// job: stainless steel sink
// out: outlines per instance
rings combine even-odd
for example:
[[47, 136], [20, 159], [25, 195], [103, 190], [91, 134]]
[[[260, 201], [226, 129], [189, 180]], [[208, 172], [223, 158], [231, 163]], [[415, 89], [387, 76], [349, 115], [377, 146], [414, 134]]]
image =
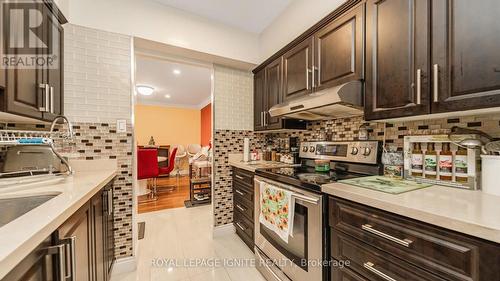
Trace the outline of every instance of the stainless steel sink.
[[59, 194], [52, 194], [50, 195], [44, 195], [24, 197], [10, 198], [4, 199], [0, 199], [0, 227], [1, 227], [21, 216], [26, 213], [48, 201], [53, 198]]

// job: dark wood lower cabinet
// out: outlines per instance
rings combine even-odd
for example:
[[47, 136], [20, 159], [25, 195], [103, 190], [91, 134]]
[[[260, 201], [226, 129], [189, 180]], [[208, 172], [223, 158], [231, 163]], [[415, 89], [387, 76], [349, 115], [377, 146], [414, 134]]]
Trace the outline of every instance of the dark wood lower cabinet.
[[47, 249], [52, 246], [52, 237], [48, 237], [26, 257], [6, 276], [1, 281], [37, 281], [41, 280], [48, 281], [56, 281], [55, 274], [55, 265], [56, 257], [49, 255]]
[[254, 177], [254, 173], [236, 168], [233, 168], [233, 223], [235, 227], [237, 235], [241, 238], [250, 249], [254, 252], [254, 188], [253, 184]]
[[60, 226], [55, 235], [58, 244], [66, 243], [67, 251], [66, 275], [70, 276], [69, 280], [93, 280], [91, 276], [93, 275], [92, 258], [92, 217], [90, 204], [88, 202], [62, 225]]
[[86, 203], [59, 227], [51, 236], [46, 239], [14, 268], [2, 281], [106, 281], [110, 280], [110, 274], [115, 259], [114, 254], [113, 201], [112, 180], [90, 200]]
[[333, 259], [350, 262], [349, 270], [367, 279], [345, 278], [346, 273], [337, 268], [332, 268], [332, 280], [384, 280], [384, 276], [397, 280], [426, 280], [481, 281], [500, 280], [500, 271], [497, 266], [500, 262], [500, 245], [480, 239], [400, 216], [339, 198], [331, 197], [329, 201], [329, 220], [331, 243], [331, 255]]

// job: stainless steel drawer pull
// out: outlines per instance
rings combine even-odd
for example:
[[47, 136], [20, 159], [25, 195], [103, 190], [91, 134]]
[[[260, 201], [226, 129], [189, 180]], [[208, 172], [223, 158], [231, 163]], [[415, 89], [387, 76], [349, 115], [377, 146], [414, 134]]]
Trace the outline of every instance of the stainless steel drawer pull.
[[242, 196], [245, 196], [245, 193], [241, 192], [240, 190], [236, 189], [235, 192]]
[[438, 64], [434, 64], [433, 69], [433, 73], [434, 77], [433, 78], [433, 101], [435, 102], [439, 102], [439, 66]]
[[50, 92], [50, 85], [48, 84], [39, 84], [39, 88], [42, 89], [43, 93], [43, 97], [42, 100], [43, 106], [39, 107], [39, 111], [42, 112], [49, 112], [50, 110], [50, 96], [49, 98]]
[[53, 246], [46, 248], [47, 252], [47, 255], [57, 255], [58, 265], [59, 270], [58, 272], [59, 280], [65, 280], [66, 278], [65, 256], [65, 244], [61, 244], [59, 245]]
[[113, 202], [113, 195], [112, 190], [108, 190], [107, 198], [108, 210], [108, 215], [111, 215], [113, 212], [113, 207], [114, 209]]
[[364, 224], [363, 226], [362, 224], [362, 229], [373, 234], [391, 241], [403, 246], [408, 247], [414, 242], [412, 240], [406, 239], [403, 240], [392, 236], [383, 232], [377, 230], [373, 228], [373, 226], [369, 224]]
[[72, 237], [65, 238], [60, 241], [65, 244], [66, 253], [69, 249], [69, 262], [67, 261], [67, 257], [65, 258], [66, 262], [70, 264], [70, 269], [65, 271], [66, 275], [62, 280], [66, 280], [75, 281], [76, 279], [76, 236], [70, 236]]
[[239, 222], [236, 222], [236, 225], [243, 231], [247, 230], [246, 229], [246, 228], [242, 226]]
[[246, 210], [246, 209], [237, 204], [236, 205], [236, 206], [240, 211], [245, 212]]
[[417, 99], [416, 104], [419, 105], [421, 104], [421, 99], [422, 81], [422, 71], [421, 69], [417, 69], [417, 86]]
[[241, 180], [245, 180], [243, 179], [245, 178], [239, 175], [235, 175], [235, 177]]
[[370, 262], [367, 262], [363, 264], [364, 268], [365, 268], [371, 272], [375, 274], [385, 280], [390, 281], [397, 281], [397, 280], [378, 270], [373, 267], [375, 266], [374, 264]]
[[49, 108], [50, 113], [54, 114], [55, 113], [54, 106], [54, 87], [50, 87], [50, 110]]

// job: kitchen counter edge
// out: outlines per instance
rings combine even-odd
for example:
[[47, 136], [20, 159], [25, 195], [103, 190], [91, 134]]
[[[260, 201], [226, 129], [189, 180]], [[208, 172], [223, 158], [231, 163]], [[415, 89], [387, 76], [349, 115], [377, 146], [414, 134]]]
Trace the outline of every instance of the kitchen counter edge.
[[500, 220], [494, 216], [500, 213], [500, 197], [477, 191], [464, 190], [442, 186], [434, 186], [397, 195], [390, 194], [340, 183], [334, 183], [321, 186], [323, 193], [348, 200], [364, 205], [413, 219], [447, 229], [500, 244]]
[[[58, 201], [71, 198], [72, 200], [66, 202], [63, 208], [56, 213], [47, 215], [44, 222], [35, 223], [33, 229], [19, 229], [23, 226], [16, 220], [21, 219], [23, 222], [40, 220], [43, 212], [52, 211], [57, 202], [51, 202], [52, 207], [44, 206], [52, 200], [50, 200], [8, 224], [0, 229], [0, 280], [4, 277], [35, 248], [69, 218], [117, 175], [116, 169], [109, 169], [109, 170], [97, 172], [93, 171], [76, 172], [76, 174], [71, 176], [70, 182], [61, 183], [53, 186], [54, 190], [61, 190], [62, 193], [57, 196], [53, 200], [61, 196]], [[12, 241], [12, 232], [16, 232], [17, 227], [19, 232], [26, 235], [16, 235], [15, 241]], [[97, 180], [89, 180], [84, 178], [90, 178], [94, 177]], [[6, 233], [10, 233], [11, 237], [5, 236]], [[85, 182], [87, 186], [81, 187]], [[10, 241], [2, 241], [5, 239]], [[78, 188], [74, 188], [78, 185]]]

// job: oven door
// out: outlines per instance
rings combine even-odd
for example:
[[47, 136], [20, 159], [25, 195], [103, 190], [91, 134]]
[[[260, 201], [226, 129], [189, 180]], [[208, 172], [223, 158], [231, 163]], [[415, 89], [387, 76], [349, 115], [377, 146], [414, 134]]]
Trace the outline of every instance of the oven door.
[[[270, 280], [282, 281], [286, 280], [301, 281], [305, 280], [310, 281], [322, 281], [322, 267], [320, 263], [322, 260], [322, 237], [323, 233], [322, 218], [322, 197], [316, 194], [260, 177], [255, 177], [255, 239], [256, 253], [258, 264], [258, 269]], [[264, 182], [293, 192], [293, 196], [295, 200], [295, 208], [293, 228], [293, 233], [288, 239], [288, 243], [284, 242], [278, 235], [259, 222], [260, 212], [260, 184]]]

